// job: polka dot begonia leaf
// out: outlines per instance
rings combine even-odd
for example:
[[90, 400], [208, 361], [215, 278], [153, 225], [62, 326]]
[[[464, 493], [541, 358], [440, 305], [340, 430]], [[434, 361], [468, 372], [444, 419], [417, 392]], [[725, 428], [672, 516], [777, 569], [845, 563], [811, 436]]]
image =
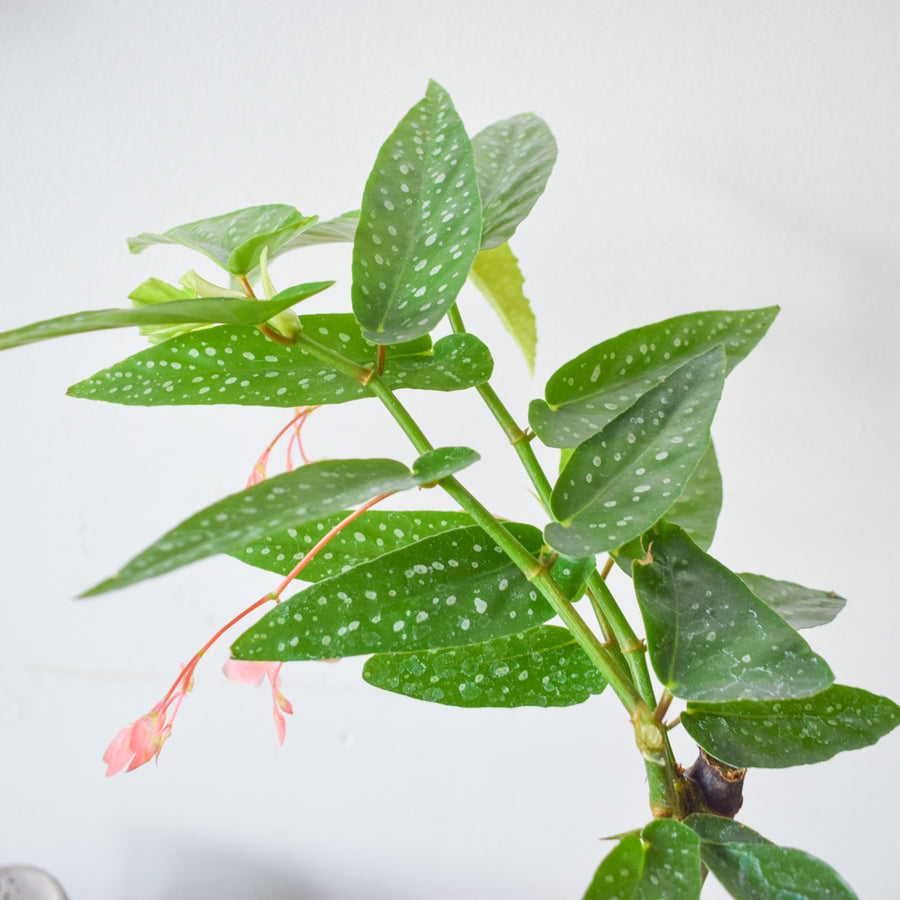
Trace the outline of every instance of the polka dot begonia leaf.
[[467, 708], [536, 706], [541, 707], [576, 705], [603, 691], [607, 683], [567, 629], [554, 626], [538, 626], [518, 634], [502, 636], [477, 644], [408, 653], [379, 654], [367, 660], [362, 677], [374, 686], [420, 700]]
[[331, 220], [319, 221], [298, 232], [278, 248], [270, 252], [268, 257], [270, 261], [275, 257], [295, 248], [330, 243], [353, 242], [359, 219], [359, 210], [345, 213]]
[[452, 306], [479, 250], [481, 231], [481, 207], [471, 143], [447, 93], [432, 80], [422, 101], [412, 108], [383, 145], [365, 187], [353, 252], [353, 310], [368, 339], [391, 345], [430, 332]]
[[184, 324], [227, 323], [245, 325], [255, 325], [265, 322], [290, 306], [329, 287], [334, 282], [321, 282], [298, 286], [293, 293], [266, 301], [229, 298], [205, 298], [175, 299], [130, 309], [112, 309], [81, 312], [39, 322], [0, 334], [0, 350], [51, 338], [93, 331], [132, 326], [150, 326]]
[[833, 679], [830, 668], [792, 627], [753, 594], [738, 576], [698, 548], [679, 527], [665, 524], [654, 534], [647, 559], [634, 564], [633, 575], [635, 588], [644, 621], [650, 658], [657, 676], [673, 695], [687, 700], [720, 703], [737, 700], [777, 700], [807, 697], [826, 689]]
[[811, 628], [827, 624], [837, 616], [846, 604], [846, 600], [833, 592], [807, 588], [794, 583], [772, 579], [765, 576], [739, 572], [740, 579], [768, 606], [773, 609], [795, 629]]
[[640, 879], [630, 900], [699, 900], [703, 882], [699, 849], [699, 838], [690, 828], [673, 819], [659, 818], [647, 825], [640, 834], [645, 846], [644, 865]]
[[597, 870], [582, 900], [630, 900], [640, 880], [644, 866], [644, 846], [638, 834], [630, 834], [623, 837], [613, 850], [607, 855]]
[[237, 211], [171, 228], [162, 234], [144, 233], [129, 239], [129, 249], [136, 254], [154, 244], [179, 244], [203, 253], [232, 275], [246, 275], [256, 267], [264, 249], [268, 249], [269, 256], [293, 237], [317, 222], [317, 216], [304, 216], [291, 205], [272, 204], [245, 208]]
[[[373, 509], [366, 512], [333, 538], [298, 575], [299, 580], [313, 582], [342, 573], [362, 563], [444, 531], [472, 524], [472, 518], [467, 513], [442, 511], [400, 511]], [[331, 516], [269, 534], [265, 538], [229, 552], [234, 557], [257, 567], [286, 576], [318, 541], [350, 513], [346, 509]]]
[[490, 125], [472, 139], [483, 217], [481, 249], [491, 249], [509, 240], [518, 226], [528, 215], [545, 188], [557, 158], [557, 144], [550, 129], [542, 119], [532, 114], [522, 114]]
[[602, 429], [688, 360], [709, 351], [713, 346], [722, 345], [726, 352], [726, 375], [745, 358], [765, 334], [778, 312], [778, 306], [754, 310], [703, 312], [681, 316], [629, 331], [593, 347], [566, 363], [551, 376], [546, 385], [545, 400], [533, 400], [529, 408], [529, 423], [542, 442], [552, 447], [575, 447]]
[[576, 557], [616, 549], [652, 527], [677, 500], [710, 444], [710, 427], [721, 393], [724, 377], [724, 350], [719, 346], [685, 363], [602, 430], [574, 450], [551, 493], [551, 507], [558, 521], [546, 526], [545, 537], [555, 549]]
[[821, 860], [801, 850], [777, 846], [753, 830], [722, 816], [695, 814], [685, 820], [685, 826], [697, 832], [700, 838], [700, 854], [702, 861], [731, 896], [737, 900], [858, 900], [857, 895], [836, 871]]
[[839, 753], [872, 745], [900, 724], [900, 707], [891, 700], [860, 689], [841, 685], [832, 685], [820, 693], [801, 699], [770, 701], [737, 701], [729, 703], [690, 703], [680, 719], [687, 731], [701, 747], [714, 757], [734, 767], [754, 767], [781, 768], [821, 762]]
[[[310, 586], [280, 604], [236, 641], [231, 650], [237, 659], [306, 660], [464, 645], [520, 632], [551, 618], [554, 611], [505, 553], [477, 525], [446, 531], [379, 557]], [[569, 597], [580, 593], [594, 561], [558, 558], [551, 572]], [[508, 522], [507, 528], [532, 552], [538, 552], [542, 544], [540, 532], [532, 526]]]
[[352, 459], [319, 461], [274, 477], [214, 503], [182, 522], [125, 565], [117, 574], [85, 592], [83, 596], [99, 594], [163, 574], [209, 556], [255, 542], [280, 529], [317, 520], [350, 506], [355, 506], [381, 494], [410, 489], [464, 468], [479, 457], [467, 448], [438, 448], [419, 458], [411, 470], [401, 463], [390, 459]]
[[[70, 396], [130, 405], [203, 405], [226, 404], [285, 407], [341, 403], [373, 396], [368, 388], [313, 356], [301, 344], [285, 345], [271, 341], [255, 328], [214, 328], [177, 336], [135, 355], [69, 388]], [[391, 389], [412, 388], [446, 391], [463, 389], [488, 380], [494, 363], [486, 346], [473, 335], [447, 335], [433, 346], [427, 336], [389, 348], [383, 380]], [[352, 314], [323, 314], [298, 317], [306, 335], [361, 365], [375, 366], [376, 347], [364, 339]]]

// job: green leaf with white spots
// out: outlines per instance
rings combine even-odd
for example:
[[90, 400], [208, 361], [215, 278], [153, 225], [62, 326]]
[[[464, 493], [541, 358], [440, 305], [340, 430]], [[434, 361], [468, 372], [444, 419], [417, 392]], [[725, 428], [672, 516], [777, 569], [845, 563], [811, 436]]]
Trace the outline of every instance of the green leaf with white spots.
[[179, 324], [224, 323], [247, 325], [255, 325], [266, 321], [299, 300], [317, 293], [330, 286], [334, 282], [320, 282], [297, 287], [303, 288], [303, 295], [280, 296], [270, 301], [224, 298], [177, 299], [131, 309], [110, 309], [81, 312], [35, 323], [0, 334], [0, 350], [48, 339], [80, 333], [131, 326], [150, 326]]
[[528, 301], [523, 292], [524, 280], [519, 269], [517, 259], [505, 242], [493, 249], [480, 251], [469, 275], [471, 280], [488, 301], [524, 355], [530, 372], [534, 372], [537, 338], [535, 318]]
[[738, 701], [723, 704], [691, 703], [681, 717], [681, 722], [697, 743], [716, 758], [736, 768], [751, 767], [781, 768], [822, 762], [839, 753], [872, 745], [900, 724], [900, 708], [891, 700], [860, 689], [833, 684], [821, 693], [803, 699], [772, 701]]
[[[692, 540], [703, 550], [707, 550], [713, 540], [722, 503], [722, 481], [713, 444], [711, 442], [678, 499], [666, 513], [665, 521], [681, 526]], [[632, 572], [632, 562], [645, 556], [649, 538], [645, 535], [633, 540], [613, 551], [613, 559], [630, 576]]]
[[544, 121], [533, 114], [522, 114], [493, 124], [478, 133], [472, 140], [479, 189], [483, 208], [483, 223], [481, 237], [481, 249], [494, 248], [509, 240], [518, 226], [528, 215], [545, 188], [557, 158], [557, 145], [552, 133]]
[[320, 461], [275, 477], [218, 501], [185, 520], [129, 562], [115, 575], [87, 591], [82, 596], [96, 595], [163, 574], [206, 557], [256, 541], [279, 529], [316, 520], [346, 507], [359, 504], [381, 494], [405, 490], [428, 483], [459, 470], [475, 461], [479, 455], [467, 448], [439, 448], [420, 457], [410, 470], [400, 462], [388, 459], [357, 459]]
[[297, 233], [273, 252], [269, 252], [269, 259], [295, 248], [329, 243], [353, 242], [361, 213], [357, 210], [345, 213], [333, 219], [324, 221], [318, 221]]
[[[389, 511], [373, 509], [364, 513], [331, 539], [297, 576], [298, 580], [313, 582], [342, 573], [362, 563], [444, 531], [473, 524], [471, 515], [461, 512], [435, 511]], [[263, 539], [229, 551], [229, 555], [254, 566], [283, 575], [289, 574], [309, 550], [349, 514], [350, 510], [343, 510], [328, 517], [274, 532]]]
[[606, 857], [597, 870], [582, 900], [631, 900], [642, 875], [644, 864], [644, 848], [640, 837], [634, 833], [625, 836]]
[[[284, 345], [271, 341], [256, 329], [216, 328], [185, 334], [133, 355], [69, 388], [70, 396], [131, 405], [203, 405], [228, 404], [285, 407], [341, 403], [374, 396], [368, 388], [309, 353], [302, 344]], [[485, 345], [472, 335], [447, 335], [433, 346], [427, 336], [388, 349], [383, 382], [393, 389], [412, 388], [447, 391], [466, 388], [487, 381], [494, 363]], [[359, 364], [375, 367], [376, 347], [364, 339], [352, 314], [322, 314], [298, 317], [305, 334]]]
[[[508, 557], [477, 525], [445, 532], [387, 554], [311, 586], [283, 602], [238, 639], [231, 649], [236, 658], [270, 660], [306, 660], [462, 645], [516, 633], [552, 618], [553, 610]], [[588, 561], [558, 559], [551, 572], [570, 597], [580, 592], [588, 573]], [[506, 525], [531, 553], [540, 551], [542, 543], [540, 532], [532, 526], [512, 523]]]
[[710, 444], [710, 427], [721, 393], [724, 377], [725, 353], [721, 345], [685, 363], [592, 438], [577, 446], [551, 493], [551, 508], [558, 521], [547, 526], [545, 537], [552, 547], [573, 557], [614, 550], [652, 527], [677, 500]]
[[481, 209], [471, 143], [447, 93], [432, 80], [422, 101], [411, 109], [382, 147], [365, 188], [353, 252], [353, 310], [367, 338], [382, 344], [393, 344], [429, 333], [452, 306], [480, 247]]
[[643, 872], [632, 896], [633, 900], [699, 900], [702, 880], [698, 837], [691, 829], [673, 819], [659, 818], [647, 825], [641, 832], [641, 836], [646, 845]]
[[715, 703], [737, 700], [774, 700], [807, 697], [823, 690], [834, 680], [830, 669], [793, 628], [754, 595], [738, 576], [698, 548], [678, 526], [663, 524], [652, 539], [649, 562], [633, 564], [634, 583], [646, 629], [648, 647], [653, 667], [659, 678], [673, 695], [690, 700]]
[[248, 208], [175, 227], [161, 234], [143, 233], [128, 240], [130, 251], [137, 254], [153, 244], [179, 244], [203, 253], [228, 272], [237, 276], [246, 275], [258, 265], [262, 251], [267, 248], [270, 258], [283, 244], [318, 221], [316, 216], [304, 216], [293, 207], [279, 203]]
[[714, 346], [723, 345], [727, 353], [726, 375], [745, 358], [765, 334], [778, 312], [778, 306], [741, 312], [717, 311], [684, 315], [629, 331], [595, 346], [562, 366], [548, 380], [545, 391], [546, 401], [534, 400], [529, 409], [530, 426], [547, 446], [575, 447], [602, 429], [688, 360], [709, 351]]
[[579, 704], [603, 690], [607, 683], [567, 629], [554, 626], [537, 626], [522, 633], [502, 636], [477, 644], [414, 652], [379, 654], [370, 658], [363, 668], [363, 679], [373, 686], [425, 701], [466, 708], [497, 707], [509, 708], [522, 706], [559, 707]]
[[793, 627], [799, 629], [816, 627], [831, 622], [846, 605], [846, 600], [833, 592], [810, 589], [794, 583], [775, 580], [764, 576], [745, 573], [738, 573], [741, 580], [767, 605], [773, 609]]
[[701, 836], [700, 853], [703, 862], [731, 895], [738, 900], [859, 900], [852, 888], [825, 862], [803, 851], [777, 846], [750, 829], [722, 817], [703, 815], [693, 815], [685, 819], [686, 825], [697, 830]]

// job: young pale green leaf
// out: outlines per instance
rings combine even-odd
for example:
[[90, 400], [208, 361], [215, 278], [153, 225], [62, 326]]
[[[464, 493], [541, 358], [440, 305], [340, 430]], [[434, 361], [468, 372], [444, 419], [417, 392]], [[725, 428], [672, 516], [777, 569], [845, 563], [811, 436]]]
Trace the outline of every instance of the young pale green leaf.
[[400, 462], [388, 459], [329, 460], [310, 464], [224, 498], [185, 520], [129, 562], [115, 575], [85, 592], [82, 596], [96, 595], [160, 575], [214, 554], [256, 541], [279, 529], [316, 520], [346, 507], [361, 503], [378, 495], [424, 485], [461, 469], [478, 459], [478, 454], [467, 448], [439, 448], [420, 457], [410, 470]]
[[379, 654], [370, 658], [363, 668], [363, 678], [374, 686], [420, 700], [467, 708], [490, 707], [510, 708], [523, 706], [558, 707], [579, 704], [603, 690], [607, 683], [567, 629], [554, 626], [537, 626], [522, 633], [498, 637], [477, 644], [414, 652]]
[[841, 751], [853, 750], [872, 745], [900, 724], [900, 708], [889, 699], [862, 690], [841, 685], [832, 685], [821, 693], [803, 699], [772, 701], [738, 701], [720, 704], [690, 703], [681, 716], [681, 723], [700, 746], [718, 759], [736, 768], [749, 767], [783, 768], [825, 761]]
[[480, 247], [481, 209], [471, 143], [447, 93], [432, 80], [422, 101], [409, 111], [381, 149], [365, 188], [353, 252], [353, 310], [367, 338], [382, 344], [399, 343], [430, 332], [452, 306]]
[[524, 355], [530, 372], [534, 372], [537, 338], [535, 318], [528, 301], [523, 292], [524, 280], [519, 269], [517, 259], [505, 242], [493, 249], [479, 251], [469, 276], [471, 280], [488, 301]]
[[724, 377], [725, 354], [721, 345], [681, 366], [600, 432], [576, 448], [551, 493], [551, 507], [559, 522], [548, 524], [544, 536], [555, 549], [575, 557], [616, 549], [639, 535], [656, 523], [679, 497], [710, 443], [710, 427], [721, 393]]
[[[508, 557], [478, 526], [472, 526], [445, 532], [400, 549], [308, 587], [281, 604], [235, 641], [232, 651], [237, 658], [288, 661], [417, 650], [468, 644], [519, 632], [554, 616], [551, 608]], [[560, 557], [551, 572], [570, 596], [580, 591], [589, 572], [585, 560], [574, 562]], [[531, 526], [511, 523], [507, 526], [531, 552], [538, 552], [542, 544], [540, 532]]]
[[[679, 498], [666, 513], [665, 521], [681, 526], [692, 540], [703, 550], [707, 550], [713, 540], [722, 503], [722, 481], [713, 444], [711, 442], [695, 470], [688, 480]], [[632, 572], [632, 562], [645, 556], [649, 537], [643, 536], [634, 539], [613, 552], [613, 557], [619, 566], [630, 576]]]
[[684, 822], [700, 834], [700, 855], [703, 862], [731, 895], [738, 900], [859, 900], [851, 887], [825, 862], [802, 851], [774, 845], [753, 831], [726, 818], [706, 815], [691, 815]]
[[299, 247], [330, 243], [353, 242], [361, 213], [357, 210], [345, 213], [333, 219], [324, 221], [318, 221], [296, 234], [274, 251], [270, 251], [269, 259]]
[[528, 215], [545, 188], [557, 158], [557, 144], [549, 128], [543, 120], [532, 114], [522, 114], [490, 125], [472, 139], [479, 189], [483, 207], [483, 223], [481, 237], [481, 249], [494, 248], [509, 240], [518, 226]]
[[646, 845], [644, 866], [641, 877], [632, 896], [632, 900], [688, 900], [699, 900], [702, 883], [702, 879], [698, 837], [690, 828], [673, 819], [659, 818], [647, 825], [640, 834]]
[[653, 538], [647, 560], [634, 563], [634, 583], [646, 629], [648, 648], [655, 672], [671, 693], [684, 699], [716, 703], [737, 700], [776, 700], [809, 696], [825, 689], [834, 678], [826, 663], [814, 653], [800, 635], [755, 596], [739, 577], [697, 547], [680, 527], [663, 524]]
[[267, 248], [270, 256], [290, 239], [316, 222], [317, 216], [304, 216], [293, 207], [278, 203], [248, 208], [175, 227], [161, 234], [143, 233], [128, 240], [130, 251], [137, 254], [153, 244], [179, 244], [203, 253], [231, 274], [238, 276], [246, 275], [258, 265], [261, 252]]
[[[368, 388], [309, 353], [302, 344], [282, 345], [268, 339], [256, 329], [216, 328], [183, 335], [133, 355], [69, 388], [70, 396], [131, 405], [204, 405], [227, 404], [285, 407], [341, 403], [373, 396]], [[412, 388], [448, 391], [462, 389], [488, 380], [493, 362], [485, 345], [472, 335], [447, 335], [432, 346], [427, 336], [389, 348], [383, 380], [391, 389]], [[305, 334], [359, 364], [374, 367], [376, 347], [364, 339], [352, 314], [325, 314], [298, 317]]]
[[51, 338], [86, 332], [131, 326], [213, 323], [255, 325], [266, 321], [299, 300], [317, 293], [330, 286], [334, 282], [321, 282], [301, 286], [304, 296], [290, 295], [267, 301], [226, 298], [179, 299], [128, 309], [111, 309], [82, 312], [39, 322], [0, 334], [0, 350]]
[[726, 375], [745, 358], [766, 332], [778, 312], [778, 306], [763, 309], [731, 312], [717, 311], [684, 315], [630, 331], [597, 345], [563, 365], [548, 380], [545, 391], [546, 401], [536, 400], [531, 403], [528, 414], [531, 427], [546, 445], [556, 447], [575, 447], [602, 429], [685, 362], [717, 345], [725, 346], [727, 361]]
[[[362, 563], [444, 531], [473, 524], [468, 513], [440, 511], [389, 511], [373, 509], [364, 513], [349, 526], [334, 536], [297, 576], [299, 580], [313, 582], [342, 573]], [[330, 516], [275, 532], [258, 541], [228, 551], [230, 555], [244, 562], [281, 575], [289, 574], [309, 550], [350, 513], [348, 509]]]
[[582, 900], [631, 900], [642, 875], [644, 864], [644, 848], [640, 837], [634, 833], [625, 836], [606, 857], [597, 870]]
[[773, 609], [794, 628], [799, 629], [816, 627], [831, 622], [846, 605], [846, 600], [833, 592], [810, 589], [794, 583], [776, 580], [763, 576], [740, 572], [739, 577], [766, 605]]

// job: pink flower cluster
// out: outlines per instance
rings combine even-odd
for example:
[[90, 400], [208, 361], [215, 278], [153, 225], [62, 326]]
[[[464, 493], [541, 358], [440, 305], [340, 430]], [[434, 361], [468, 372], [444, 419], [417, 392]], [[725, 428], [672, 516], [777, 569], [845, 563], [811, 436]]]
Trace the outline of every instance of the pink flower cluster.
[[264, 678], [268, 677], [271, 686], [273, 698], [273, 714], [279, 743], [283, 745], [286, 732], [286, 723], [283, 713], [292, 714], [293, 710], [292, 704], [280, 691], [281, 679], [279, 674], [283, 663], [230, 659], [224, 664], [223, 671], [227, 678], [234, 683], [257, 686], [261, 684]]

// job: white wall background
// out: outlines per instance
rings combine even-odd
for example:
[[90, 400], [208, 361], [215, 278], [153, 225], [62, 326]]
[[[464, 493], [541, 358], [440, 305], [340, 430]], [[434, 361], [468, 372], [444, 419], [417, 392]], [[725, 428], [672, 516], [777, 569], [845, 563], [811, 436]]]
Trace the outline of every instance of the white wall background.
[[[469, 325], [497, 348], [496, 386], [519, 417], [553, 368], [588, 345], [622, 330], [688, 311], [782, 304], [782, 314], [761, 346], [729, 381], [714, 432], [727, 488], [715, 554], [730, 566], [841, 591], [850, 601], [838, 624], [808, 635], [842, 681], [897, 697], [896, 478], [900, 269], [900, 8], [894, 3], [409, 2], [141, 2], [0, 2], [0, 243], [3, 253], [0, 329], [80, 309], [124, 305], [127, 292], [151, 274], [174, 280], [192, 265], [213, 278], [214, 266], [172, 247], [129, 257], [124, 237], [257, 203], [284, 202], [327, 217], [356, 207], [378, 146], [433, 76], [449, 90], [471, 132], [522, 110], [540, 113], [557, 133], [561, 154], [549, 190], [514, 241], [540, 325], [539, 372], [533, 385], [508, 339], [473, 294], [460, 300]], [[271, 587], [271, 578], [222, 557], [91, 602], [71, 599], [191, 512], [241, 486], [258, 453], [287, 418], [278, 410], [136, 409], [65, 399], [66, 386], [143, 346], [136, 334], [111, 332], [10, 351], [0, 356], [2, 547], [0, 614], [0, 862], [27, 861], [55, 871], [74, 900], [267, 897], [274, 900], [578, 898], [607, 847], [598, 839], [648, 820], [643, 770], [614, 695], [565, 711], [462, 711], [415, 703], [363, 685], [357, 661], [287, 667], [284, 688], [296, 707], [284, 750], [277, 749], [266, 693], [231, 685], [218, 673], [226, 648], [211, 652], [158, 765], [105, 781], [99, 756], [117, 729], [149, 708], [215, 626]], [[751, 772], [742, 819], [768, 836], [826, 858], [867, 898], [896, 897], [898, 736], [812, 768]], [[411, 400], [435, 440], [487, 447], [487, 459], [462, 478], [496, 510], [516, 516], [538, 515], [511, 456], [474, 398]], [[313, 455], [413, 455], [386, 416], [365, 403], [318, 413], [307, 434]], [[349, 247], [286, 256], [272, 271], [278, 283], [336, 277], [329, 302], [349, 302]]]

